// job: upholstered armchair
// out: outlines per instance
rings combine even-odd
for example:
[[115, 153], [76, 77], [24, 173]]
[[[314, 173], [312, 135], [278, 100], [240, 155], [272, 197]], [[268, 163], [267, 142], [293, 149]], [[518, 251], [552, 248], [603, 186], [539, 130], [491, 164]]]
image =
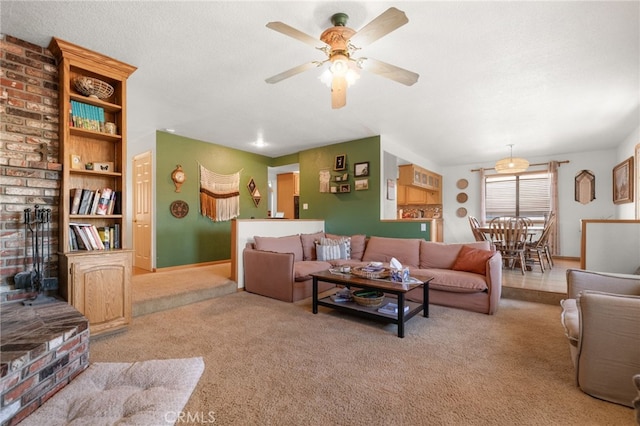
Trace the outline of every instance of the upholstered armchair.
[[568, 298], [562, 301], [562, 323], [569, 341], [572, 360], [576, 371], [577, 384], [583, 392], [597, 398], [631, 407], [638, 394], [633, 377], [640, 373], [640, 275], [604, 273], [570, 268], [567, 272]]

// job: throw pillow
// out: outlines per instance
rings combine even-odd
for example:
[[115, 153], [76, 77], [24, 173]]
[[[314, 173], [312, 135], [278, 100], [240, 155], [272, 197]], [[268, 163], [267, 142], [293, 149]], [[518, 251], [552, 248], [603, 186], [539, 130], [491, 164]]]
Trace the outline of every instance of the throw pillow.
[[487, 250], [478, 249], [463, 245], [454, 264], [451, 269], [453, 270], [470, 272], [485, 275], [486, 273], [486, 262], [493, 256], [494, 252]]
[[316, 253], [318, 261], [326, 261], [338, 259], [350, 259], [350, 239], [347, 237], [339, 239], [321, 238], [316, 244]]
[[350, 238], [350, 247], [351, 249], [350, 258], [358, 261], [362, 260], [366, 245], [366, 235], [362, 234], [351, 235], [350, 237], [327, 233], [325, 237], [332, 239], [337, 239]]
[[316, 260], [317, 258], [315, 246], [315, 242], [322, 238], [326, 237], [324, 231], [318, 231], [320, 232], [309, 234], [301, 234], [300, 236], [302, 244], [303, 252], [303, 260], [307, 261], [310, 260]]

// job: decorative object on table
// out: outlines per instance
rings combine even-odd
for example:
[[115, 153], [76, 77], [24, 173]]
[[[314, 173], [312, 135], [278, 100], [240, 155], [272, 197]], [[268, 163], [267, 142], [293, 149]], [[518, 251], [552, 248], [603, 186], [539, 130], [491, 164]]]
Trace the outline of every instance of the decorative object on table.
[[185, 217], [188, 213], [189, 211], [189, 207], [188, 205], [185, 201], [181, 200], [176, 200], [171, 203], [170, 207], [170, 211], [173, 216], [180, 219]]
[[613, 168], [613, 200], [614, 204], [620, 204], [633, 202], [634, 185], [633, 184], [634, 180], [633, 167], [633, 157], [630, 157]]
[[346, 170], [347, 167], [346, 162], [346, 154], [341, 154], [343, 155], [337, 155], [335, 158], [334, 166], [334, 170], [337, 171]]
[[464, 203], [468, 200], [468, 196], [466, 193], [462, 192], [461, 192], [457, 194], [456, 199], [459, 203]]
[[71, 154], [71, 168], [74, 169], [82, 169], [83, 167], [81, 159], [81, 156], [76, 154]]
[[359, 163], [355, 163], [354, 168], [354, 176], [356, 177], [369, 176], [369, 162], [361, 162]]
[[346, 287], [344, 287], [336, 292], [335, 294], [331, 296], [331, 299], [335, 302], [339, 303], [344, 302], [349, 302], [353, 301], [352, 293], [350, 289]]
[[181, 187], [183, 183], [184, 183], [186, 179], [186, 175], [182, 168], [182, 166], [178, 164], [171, 174], [171, 178], [174, 183], [175, 187], [175, 192], [181, 192]]
[[371, 307], [377, 307], [381, 306], [384, 300], [384, 293], [380, 291], [372, 290], [357, 290], [352, 293], [353, 300], [358, 304], [362, 306]]
[[85, 169], [88, 170], [94, 170], [94, 164], [91, 162], [85, 164]]
[[462, 218], [466, 216], [467, 214], [467, 209], [463, 207], [461, 207], [456, 210], [456, 216], [460, 218]]
[[462, 190], [467, 188], [468, 186], [468, 181], [465, 179], [459, 179], [456, 183], [457, 188]]
[[114, 92], [114, 88], [109, 84], [99, 79], [85, 76], [79, 76], [74, 79], [74, 85], [77, 91], [83, 95], [91, 98], [106, 99], [110, 97]]
[[360, 277], [364, 278], [373, 279], [386, 278], [390, 276], [390, 269], [382, 266], [378, 266], [366, 265], [368, 266], [351, 267], [351, 274]]
[[502, 159], [496, 162], [495, 167], [496, 172], [505, 174], [510, 173], [518, 173], [526, 171], [529, 167], [529, 163], [526, 159], [517, 157], [513, 157], [513, 144], [509, 144], [510, 150], [510, 156]]
[[219, 174], [207, 169], [200, 164], [200, 200], [201, 214], [209, 218], [214, 221], [227, 221], [239, 216], [240, 212], [239, 190], [240, 178], [240, 171], [227, 175]]
[[395, 200], [396, 198], [396, 181], [393, 179], [387, 179], [387, 200]]
[[595, 175], [591, 171], [587, 170], [583, 170], [576, 174], [574, 182], [575, 188], [575, 201], [576, 201], [582, 204], [587, 204], [595, 199]]
[[369, 189], [368, 184], [369, 179], [356, 179], [354, 183], [355, 183], [355, 190], [358, 191], [363, 190], [367, 190]]
[[93, 165], [94, 170], [101, 172], [113, 172], [114, 170], [114, 162], [94, 162]]

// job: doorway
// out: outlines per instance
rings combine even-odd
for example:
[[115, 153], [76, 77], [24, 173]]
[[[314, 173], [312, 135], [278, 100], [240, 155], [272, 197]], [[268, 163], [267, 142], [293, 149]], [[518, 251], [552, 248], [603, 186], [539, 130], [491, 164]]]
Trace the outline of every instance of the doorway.
[[152, 228], [153, 230], [152, 200], [153, 194], [152, 189], [153, 185], [152, 178], [152, 159], [151, 150], [133, 157], [133, 238], [134, 260], [134, 268], [141, 269], [147, 271], [153, 271], [152, 252]]

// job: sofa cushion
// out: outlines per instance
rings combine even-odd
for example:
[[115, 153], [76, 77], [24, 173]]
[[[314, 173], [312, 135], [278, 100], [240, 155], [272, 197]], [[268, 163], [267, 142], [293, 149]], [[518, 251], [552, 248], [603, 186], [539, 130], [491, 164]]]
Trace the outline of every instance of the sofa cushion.
[[[351, 259], [359, 261], [362, 260], [366, 245], [366, 235], [362, 234], [357, 234], [349, 237], [351, 241]], [[326, 238], [338, 239], [346, 237], [334, 234], [326, 234]]]
[[368, 242], [362, 260], [365, 261], [373, 261], [388, 262], [394, 257], [405, 267], [410, 267], [417, 268], [419, 264], [420, 244], [423, 240], [419, 239], [397, 238], [376, 237], [372, 236]]
[[320, 241], [316, 243], [316, 248], [317, 260], [322, 261], [328, 261], [338, 259], [343, 259], [347, 260], [350, 259], [350, 237], [344, 237], [339, 239], [321, 238]]
[[412, 274], [429, 277], [433, 277], [429, 284], [430, 289], [461, 293], [474, 293], [487, 291], [488, 287], [484, 276], [475, 273], [460, 271], [454, 271], [450, 269], [418, 269], [410, 271]]
[[325, 271], [331, 267], [331, 263], [320, 261], [303, 261], [299, 262], [294, 262], [294, 281], [305, 281], [312, 278], [309, 274]]
[[303, 252], [303, 260], [316, 260], [317, 258], [316, 250], [315, 246], [316, 242], [325, 237], [325, 233], [322, 231], [316, 233], [306, 234], [300, 234]]
[[452, 270], [469, 272], [486, 275], [486, 262], [493, 256], [494, 252], [471, 247], [464, 245], [461, 248], [454, 264]]
[[258, 250], [269, 251], [281, 253], [294, 253], [294, 261], [303, 261], [303, 252], [301, 240], [299, 235], [290, 235], [292, 236], [276, 237], [266, 237], [256, 236], [254, 237], [255, 243], [255, 248]]
[[430, 268], [451, 269], [454, 264], [463, 245], [484, 250], [491, 250], [491, 243], [487, 241], [463, 243], [456, 243], [450, 244], [435, 242], [431, 242], [422, 240], [420, 243], [419, 264], [419, 268]]

